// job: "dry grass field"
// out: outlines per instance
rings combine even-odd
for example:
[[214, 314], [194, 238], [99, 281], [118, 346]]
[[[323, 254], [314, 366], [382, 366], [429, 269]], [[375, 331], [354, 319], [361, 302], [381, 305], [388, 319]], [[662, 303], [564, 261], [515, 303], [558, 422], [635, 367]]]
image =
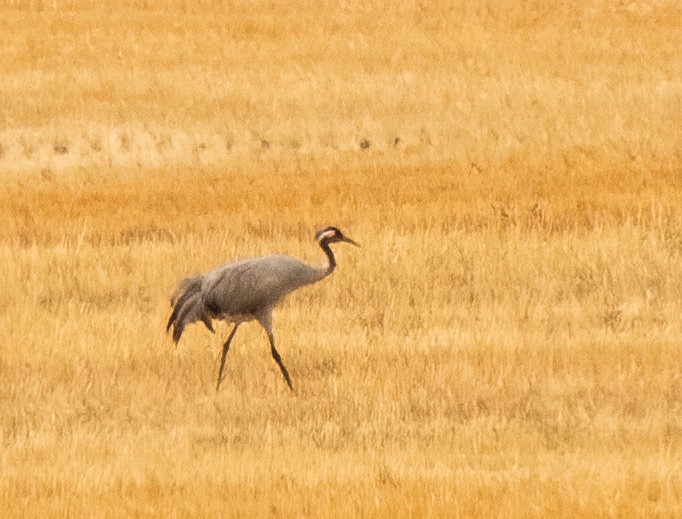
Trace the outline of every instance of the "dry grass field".
[[[111, 1], [1, 0], [0, 13], [0, 517], [682, 517], [682, 7], [678, 1], [376, 2]], [[295, 293], [275, 312], [275, 335], [298, 394], [290, 395], [258, 325], [243, 325], [228, 356], [226, 379], [217, 395], [214, 388], [219, 352], [228, 327], [218, 323], [216, 336], [197, 326], [189, 327], [177, 350], [164, 332], [169, 296], [178, 279], [233, 259], [282, 252], [318, 264], [325, 258], [312, 239], [315, 229], [337, 224], [364, 248], [336, 246], [338, 268], [331, 278]]]

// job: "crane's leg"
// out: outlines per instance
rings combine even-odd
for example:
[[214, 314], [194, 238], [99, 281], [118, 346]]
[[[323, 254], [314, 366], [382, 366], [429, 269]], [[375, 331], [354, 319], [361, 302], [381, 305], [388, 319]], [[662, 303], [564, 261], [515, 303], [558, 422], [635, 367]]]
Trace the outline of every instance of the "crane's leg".
[[223, 346], [221, 361], [217, 381], [216, 388], [216, 392], [218, 392], [221, 383], [223, 379], [223, 371], [226, 359], [230, 346], [230, 344], [236, 332], [239, 325], [235, 324], [226, 341]]
[[270, 311], [266, 311], [255, 317], [266, 332], [270, 343], [272, 356], [278, 365], [291, 392], [295, 394], [295, 392], [288, 372], [284, 365], [280, 356], [276, 349], [274, 338], [272, 331], [272, 317]]
[[287, 370], [284, 365], [280, 356], [275, 347], [274, 337], [271, 331], [266, 329], [268, 336], [271, 348], [271, 352], [274, 359], [278, 365], [281, 370], [287, 384], [291, 392], [295, 393], [294, 389], [291, 382], [290, 377]]

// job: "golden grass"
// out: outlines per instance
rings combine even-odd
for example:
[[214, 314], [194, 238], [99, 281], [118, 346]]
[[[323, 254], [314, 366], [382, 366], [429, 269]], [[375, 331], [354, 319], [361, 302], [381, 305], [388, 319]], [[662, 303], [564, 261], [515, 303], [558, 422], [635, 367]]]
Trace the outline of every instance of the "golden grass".
[[112, 2], [106, 7], [83, 9], [83, 3], [58, 2], [56, 11], [45, 1], [43, 10], [3, 9], [0, 63], [4, 85], [0, 92], [5, 130], [0, 133], [2, 170], [62, 170], [79, 166], [87, 168], [239, 163], [250, 170], [255, 155], [293, 160], [312, 155], [331, 163], [345, 152], [357, 152], [366, 140], [369, 153], [389, 155], [391, 161], [443, 159], [462, 170], [487, 173], [532, 168], [560, 167], [567, 172], [609, 164], [622, 171], [658, 169], [669, 166], [671, 156], [679, 160], [680, 73], [679, 3], [661, 1], [612, 7], [590, 0], [555, 6], [549, 2], [533, 2], [522, 9], [517, 3], [401, 3], [387, 7], [384, 2], [304, 3], [211, 2], [192, 9], [193, 2], [163, 2]]
[[[0, 293], [0, 517], [149, 516], [676, 517], [682, 515], [682, 195], [680, 177], [680, 7], [674, 2], [640, 2], [618, 7], [588, 1], [562, 6], [485, 4], [348, 3], [343, 6], [167, 1], [110, 4], [15, 2], [1, 4], [0, 82]], [[224, 324], [214, 336], [198, 326], [189, 328], [176, 351], [163, 330], [169, 311], [167, 298], [178, 278], [236, 258], [281, 251], [314, 263], [323, 260], [311, 233], [326, 224], [339, 225], [364, 248], [336, 247], [339, 267], [330, 280], [293, 294], [275, 315], [275, 334], [299, 395], [290, 396], [258, 326], [244, 326], [236, 337], [220, 394], [213, 391]]]

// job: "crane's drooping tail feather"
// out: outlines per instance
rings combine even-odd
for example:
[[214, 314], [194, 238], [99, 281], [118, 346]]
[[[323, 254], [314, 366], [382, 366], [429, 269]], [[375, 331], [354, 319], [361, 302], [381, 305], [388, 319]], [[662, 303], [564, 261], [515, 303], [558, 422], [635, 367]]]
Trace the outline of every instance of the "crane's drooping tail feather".
[[173, 310], [166, 327], [167, 333], [173, 326], [173, 340], [177, 344], [183, 332], [185, 325], [201, 320], [211, 332], [214, 332], [210, 319], [204, 311], [201, 296], [201, 288], [203, 280], [203, 276], [197, 276], [184, 279], [179, 283], [171, 298], [171, 303]]
[[200, 292], [201, 289], [202, 277], [197, 277], [182, 279], [171, 296], [171, 306], [173, 307], [173, 311], [168, 321], [166, 331], [168, 332], [170, 328], [176, 321], [184, 305], [190, 297]]

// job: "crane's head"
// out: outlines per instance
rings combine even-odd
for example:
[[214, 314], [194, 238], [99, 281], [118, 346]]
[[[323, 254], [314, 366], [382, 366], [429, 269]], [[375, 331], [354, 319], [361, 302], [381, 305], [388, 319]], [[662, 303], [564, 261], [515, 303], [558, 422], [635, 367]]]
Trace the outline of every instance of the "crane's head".
[[342, 242], [348, 243], [353, 245], [357, 247], [361, 247], [358, 243], [347, 237], [337, 228], [332, 226], [330, 226], [321, 230], [316, 233], [315, 238], [321, 246], [323, 244], [328, 244]]

